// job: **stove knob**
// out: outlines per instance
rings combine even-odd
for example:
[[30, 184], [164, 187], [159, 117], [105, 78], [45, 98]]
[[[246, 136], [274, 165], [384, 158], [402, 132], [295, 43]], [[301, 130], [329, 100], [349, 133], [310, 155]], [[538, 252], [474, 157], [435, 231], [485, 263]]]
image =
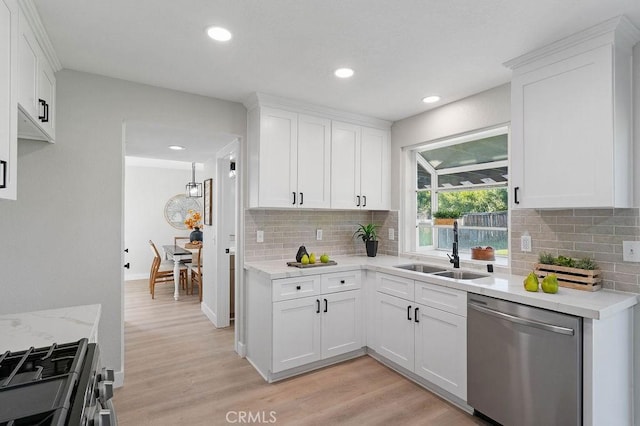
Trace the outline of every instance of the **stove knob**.
[[101, 401], [105, 402], [112, 398], [113, 396], [113, 382], [109, 381], [103, 381], [98, 384], [98, 397]]
[[96, 414], [94, 418], [93, 424], [96, 426], [111, 426], [112, 424], [112, 414], [110, 410], [108, 409], [100, 409]]
[[99, 381], [103, 381], [104, 380], [113, 382], [114, 380], [114, 370], [112, 369], [108, 369], [105, 367], [103, 367], [97, 377], [98, 382]]

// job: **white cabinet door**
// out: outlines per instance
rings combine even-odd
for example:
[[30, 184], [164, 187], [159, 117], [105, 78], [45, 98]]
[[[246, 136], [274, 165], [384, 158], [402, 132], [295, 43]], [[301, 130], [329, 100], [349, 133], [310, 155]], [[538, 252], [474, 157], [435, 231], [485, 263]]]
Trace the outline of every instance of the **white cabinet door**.
[[513, 102], [518, 125], [513, 127], [512, 169], [515, 205], [521, 208], [584, 207], [611, 206], [613, 201], [614, 152], [612, 139], [613, 129], [613, 94], [611, 62], [611, 49], [608, 45], [513, 78]]
[[12, 0], [1, 0], [0, 5], [0, 199], [16, 199], [17, 191], [17, 89], [18, 34], [18, 22], [19, 18], [17, 1]]
[[327, 358], [360, 349], [364, 346], [363, 331], [363, 318], [361, 292], [360, 290], [353, 290], [344, 292], [322, 295], [322, 321], [321, 332], [322, 359]]
[[414, 321], [413, 316], [415, 307], [413, 303], [405, 300], [377, 292], [376, 295], [376, 345], [375, 350], [382, 356], [390, 360], [403, 367], [413, 371], [414, 365]]
[[331, 187], [331, 120], [299, 114], [298, 119], [297, 160], [297, 206], [304, 208], [329, 208], [331, 201], [330, 197]]
[[416, 305], [413, 312], [416, 316], [415, 325], [415, 373], [465, 401], [467, 396], [466, 327], [466, 318], [436, 309], [422, 305]]
[[260, 169], [259, 180], [259, 206], [264, 207], [294, 207], [297, 202], [297, 190], [296, 186], [297, 176], [297, 135], [298, 129], [297, 125], [298, 115], [290, 112], [269, 108], [262, 108], [260, 112], [260, 142], [259, 165]]
[[29, 116], [35, 119], [38, 115], [38, 64], [40, 53], [40, 48], [30, 27], [23, 13], [20, 10], [19, 43], [19, 60], [18, 69], [19, 73], [18, 102], [22, 110], [26, 112]]
[[333, 121], [332, 126], [331, 157], [331, 207], [334, 209], [361, 209], [362, 201], [360, 194], [360, 152], [361, 136], [360, 127], [352, 124]]
[[272, 372], [279, 372], [313, 362], [321, 359], [321, 317], [320, 308], [321, 302], [319, 297], [308, 297], [304, 298], [273, 303], [273, 349]]
[[42, 56], [39, 62], [38, 93], [38, 107], [39, 113], [38, 117], [40, 125], [50, 138], [50, 140], [55, 140], [55, 101], [56, 79], [52, 68], [42, 54]]
[[360, 168], [361, 172], [360, 183], [360, 194], [362, 198], [362, 208], [373, 210], [384, 210], [389, 209], [390, 203], [390, 149], [388, 132], [377, 129], [362, 127], [361, 129]]

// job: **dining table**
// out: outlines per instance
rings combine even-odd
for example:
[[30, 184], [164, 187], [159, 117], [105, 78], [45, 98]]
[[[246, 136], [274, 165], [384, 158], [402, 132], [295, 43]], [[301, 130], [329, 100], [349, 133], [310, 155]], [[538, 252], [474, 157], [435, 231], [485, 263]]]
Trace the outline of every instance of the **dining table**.
[[192, 259], [193, 254], [197, 251], [197, 249], [193, 250], [187, 249], [178, 245], [163, 245], [162, 247], [165, 254], [165, 258], [169, 260], [173, 260], [174, 264], [173, 272], [174, 276], [174, 298], [177, 302], [179, 299], [180, 268], [182, 260]]

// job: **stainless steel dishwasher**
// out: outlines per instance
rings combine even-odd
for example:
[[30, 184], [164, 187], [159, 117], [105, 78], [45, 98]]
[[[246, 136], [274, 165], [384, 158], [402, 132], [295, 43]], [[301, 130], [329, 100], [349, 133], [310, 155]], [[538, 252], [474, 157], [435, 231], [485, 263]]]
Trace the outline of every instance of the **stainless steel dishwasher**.
[[582, 318], [479, 295], [468, 294], [467, 337], [468, 403], [478, 413], [507, 426], [578, 425], [582, 424]]

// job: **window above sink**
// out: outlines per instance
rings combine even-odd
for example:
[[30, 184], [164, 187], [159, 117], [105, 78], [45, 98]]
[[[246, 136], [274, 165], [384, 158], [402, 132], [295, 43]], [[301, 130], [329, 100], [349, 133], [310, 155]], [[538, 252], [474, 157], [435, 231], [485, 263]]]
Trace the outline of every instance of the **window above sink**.
[[[443, 209], [460, 211], [462, 215], [458, 218], [459, 232], [459, 249], [462, 259], [470, 258], [471, 248], [491, 246], [496, 252], [496, 263], [504, 264], [508, 263], [508, 178], [508, 128], [504, 126], [467, 135], [440, 140], [412, 148], [406, 157], [410, 162], [406, 188], [408, 193], [405, 205], [407, 222], [404, 252], [415, 254], [435, 255], [452, 251], [453, 230], [451, 225], [440, 226], [434, 223], [433, 213]], [[411, 212], [415, 212], [415, 222], [411, 221]]]

